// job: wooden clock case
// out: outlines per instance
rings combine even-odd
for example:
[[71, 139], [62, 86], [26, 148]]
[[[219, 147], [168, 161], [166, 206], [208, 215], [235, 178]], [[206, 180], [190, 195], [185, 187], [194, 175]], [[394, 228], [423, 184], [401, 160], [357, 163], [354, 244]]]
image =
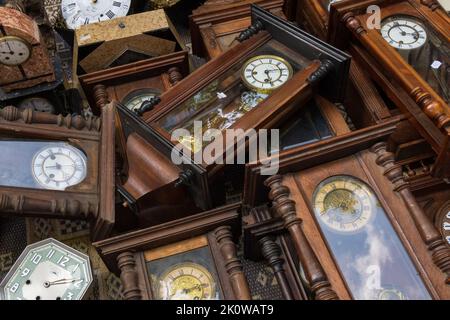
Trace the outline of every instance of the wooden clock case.
[[35, 111], [28, 109], [21, 111], [12, 106], [5, 107], [0, 112], [0, 134], [5, 139], [18, 139], [46, 141], [64, 141], [84, 151], [87, 157], [87, 177], [83, 182], [64, 191], [58, 191], [42, 189], [32, 189], [0, 186], [0, 193], [1, 199], [0, 203], [1, 213], [7, 215], [70, 219], [90, 219], [92, 228], [92, 239], [97, 240], [102, 239], [110, 235], [115, 222], [114, 200], [115, 196], [114, 177], [114, 105], [110, 104], [102, 110], [102, 118], [90, 117], [54, 115]]
[[[310, 67], [300, 71], [282, 87], [274, 92], [263, 102], [258, 106], [258, 110], [251, 110], [230, 128], [251, 129], [272, 128], [277, 126], [283, 118], [297, 110], [297, 106], [309, 99], [316, 86], [330, 101], [338, 101], [342, 98], [345, 88], [346, 78], [349, 62], [349, 57], [299, 29], [294, 26], [288, 24], [283, 20], [252, 4], [252, 23], [260, 24], [264, 30], [258, 32], [250, 31], [256, 34], [223, 54], [220, 58], [214, 59], [192, 73], [183, 81], [172, 89], [161, 96], [161, 102], [150, 112], [144, 113], [143, 119], [165, 142], [166, 147], [163, 152], [170, 155], [177, 142], [171, 141], [168, 133], [158, 126], [158, 120], [177, 109], [177, 107], [236, 64], [241, 62], [256, 49], [271, 39], [283, 43], [307, 58], [313, 60], [317, 57], [330, 60], [334, 66], [327, 71], [325, 64], [317, 61], [313, 62]], [[184, 171], [184, 175], [190, 175], [186, 183], [197, 192], [193, 193], [197, 206], [203, 209], [211, 208], [211, 195], [206, 187], [212, 183], [214, 175], [222, 169], [224, 165], [216, 165], [196, 164], [191, 161], [196, 170]], [[263, 108], [264, 104], [271, 107]], [[300, 87], [299, 83], [304, 83]]]
[[[275, 271], [286, 299], [301, 299], [305, 298], [312, 299], [350, 299], [351, 295], [334, 259], [317, 228], [312, 209], [310, 194], [323, 179], [339, 174], [356, 175], [374, 189], [398, 234], [420, 273], [432, 297], [436, 299], [448, 299], [449, 267], [450, 252], [426, 211], [421, 209], [413, 193], [426, 185], [429, 187], [442, 188], [442, 180], [431, 177], [429, 172], [416, 181], [408, 179], [401, 161], [396, 161], [396, 157], [402, 153], [401, 144], [395, 141], [400, 136], [406, 136], [414, 130], [404, 116], [397, 116], [378, 124], [282, 152], [279, 156], [280, 169], [277, 175], [270, 177], [261, 175], [262, 165], [257, 163], [247, 164], [243, 207], [244, 253], [247, 258], [258, 260], [264, 258]], [[432, 198], [438, 200], [435, 194], [431, 193]], [[272, 203], [268, 207], [268, 198]]]
[[209, 0], [193, 11], [189, 19], [193, 54], [204, 57], [209, 60], [218, 56], [229, 49], [234, 39], [251, 24], [250, 9], [250, 4], [256, 4], [272, 13], [281, 17], [285, 17], [282, 11], [283, 1], [277, 0], [236, 0], [232, 1], [214, 0]]
[[364, 23], [369, 15], [366, 12], [368, 5], [377, 5], [381, 7], [381, 19], [396, 13], [411, 15], [420, 19], [425, 19], [445, 39], [450, 40], [449, 28], [450, 22], [446, 13], [432, 1], [411, 0], [377, 1], [366, 0], [368, 1], [348, 1], [336, 2], [331, 6], [328, 41], [334, 45], [349, 52], [360, 65], [367, 71], [369, 75], [381, 88], [402, 113], [406, 114], [416, 129], [427, 141], [438, 155], [436, 162], [433, 167], [433, 174], [438, 177], [449, 177], [450, 154], [449, 149], [450, 124], [449, 109], [447, 103], [430, 86], [381, 36], [378, 29], [368, 29]]
[[186, 51], [180, 51], [170, 54], [140, 61], [129, 64], [87, 74], [80, 76], [79, 81], [84, 92], [95, 114], [99, 114], [103, 105], [110, 101], [116, 101], [123, 104], [125, 98], [136, 91], [146, 89], [151, 89], [160, 94], [168, 90], [189, 73], [188, 54]]
[[224, 299], [250, 299], [250, 294], [247, 282], [243, 272], [241, 263], [237, 257], [236, 244], [240, 229], [239, 222], [239, 214], [240, 204], [234, 204], [198, 214], [157, 226], [125, 234], [94, 243], [97, 250], [109, 269], [121, 277], [124, 293], [124, 299], [129, 300], [149, 300], [153, 298], [151, 287], [145, 261], [145, 252], [149, 250], [202, 235], [207, 235], [210, 248], [223, 292]]

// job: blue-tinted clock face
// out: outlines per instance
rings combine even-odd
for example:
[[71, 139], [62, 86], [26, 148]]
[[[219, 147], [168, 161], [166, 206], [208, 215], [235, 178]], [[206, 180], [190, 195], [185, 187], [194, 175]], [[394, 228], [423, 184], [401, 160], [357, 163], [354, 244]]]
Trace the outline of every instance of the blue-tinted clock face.
[[48, 239], [38, 243], [28, 246], [16, 262], [1, 284], [0, 286], [2, 293], [3, 299], [8, 300], [75, 300], [80, 299], [84, 296], [92, 281], [92, 273], [89, 258], [85, 255], [53, 239]]

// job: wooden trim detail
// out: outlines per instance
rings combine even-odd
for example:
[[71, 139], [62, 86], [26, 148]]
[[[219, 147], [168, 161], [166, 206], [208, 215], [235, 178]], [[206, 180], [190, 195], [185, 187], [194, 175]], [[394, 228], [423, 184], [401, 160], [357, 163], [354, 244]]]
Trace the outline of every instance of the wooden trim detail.
[[274, 213], [284, 221], [284, 226], [289, 232], [302, 265], [304, 268], [306, 278], [310, 284], [312, 292], [317, 300], [339, 300], [338, 296], [332, 287], [319, 261], [306, 237], [302, 228], [302, 221], [296, 214], [295, 202], [289, 198], [290, 192], [289, 188], [282, 184], [282, 175], [275, 175], [265, 180], [264, 184], [270, 188], [269, 197], [272, 202], [274, 209]]
[[120, 270], [120, 276], [123, 286], [123, 292], [125, 300], [142, 300], [142, 296], [141, 291], [139, 287], [139, 283], [138, 274], [136, 267], [136, 261], [133, 252], [126, 251], [117, 256], [117, 263]]
[[422, 239], [427, 246], [431, 254], [434, 264], [446, 274], [446, 284], [450, 284], [450, 249], [445, 243], [441, 235], [432, 222], [425, 213], [417, 202], [409, 187], [409, 184], [405, 181], [401, 165], [395, 164], [395, 157], [393, 153], [387, 151], [387, 143], [381, 142], [374, 145], [370, 150], [377, 155], [376, 163], [385, 169], [384, 174], [394, 186], [393, 190], [399, 194], [403, 200], [411, 215]]

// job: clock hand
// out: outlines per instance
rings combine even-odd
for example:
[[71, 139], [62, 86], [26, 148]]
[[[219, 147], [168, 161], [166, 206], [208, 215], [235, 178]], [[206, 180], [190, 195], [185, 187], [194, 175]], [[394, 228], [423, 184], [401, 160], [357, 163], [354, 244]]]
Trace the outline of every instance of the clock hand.
[[187, 288], [183, 289], [183, 293], [188, 293], [195, 290], [200, 290], [201, 288], [205, 288], [209, 285], [205, 284], [199, 284], [197, 285], [196, 285], [190, 288]]
[[64, 284], [73, 283], [82, 279], [58, 279], [60, 280], [50, 281], [52, 282], [48, 281], [44, 282], [44, 287], [48, 288], [49, 287], [52, 285]]

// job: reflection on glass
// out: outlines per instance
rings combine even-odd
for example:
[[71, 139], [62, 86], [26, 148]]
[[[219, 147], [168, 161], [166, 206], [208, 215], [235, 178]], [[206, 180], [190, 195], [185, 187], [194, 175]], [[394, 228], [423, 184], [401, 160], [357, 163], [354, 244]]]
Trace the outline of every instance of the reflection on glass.
[[182, 103], [175, 109], [158, 121], [158, 125], [170, 134], [176, 129], [182, 128], [188, 130], [190, 136], [185, 137], [180, 142], [195, 152], [199, 150], [210, 142], [196, 141], [194, 135], [196, 122], [201, 121], [200, 128], [202, 132], [208, 134], [207, 129], [223, 130], [229, 128], [248, 112], [256, 107], [269, 96], [272, 91], [284, 85], [295, 72], [309, 65], [310, 61], [275, 41], [270, 41], [232, 67], [223, 74], [207, 85], [194, 95]]
[[208, 247], [203, 247], [179, 253], [146, 262], [154, 298], [161, 300], [217, 300], [221, 299], [221, 293], [218, 285], [217, 276], [211, 254]]
[[327, 179], [318, 186], [313, 197], [313, 203], [316, 217], [334, 257], [354, 298], [366, 300], [378, 300], [431, 299], [416, 269], [372, 190], [364, 183], [350, 176], [335, 176]]
[[427, 24], [426, 25], [420, 20], [410, 16], [399, 15], [389, 17], [383, 20], [381, 30], [382, 37], [393, 47], [394, 47], [404, 60], [408, 62], [425, 81], [448, 103], [450, 102], [450, 49], [449, 45], [441, 36]]
[[4, 186], [13, 187], [56, 190], [64, 190], [69, 187], [79, 184], [85, 179], [87, 172], [87, 159], [84, 153], [80, 150], [66, 143], [61, 142], [39, 141], [11, 140], [0, 140], [0, 185]]

